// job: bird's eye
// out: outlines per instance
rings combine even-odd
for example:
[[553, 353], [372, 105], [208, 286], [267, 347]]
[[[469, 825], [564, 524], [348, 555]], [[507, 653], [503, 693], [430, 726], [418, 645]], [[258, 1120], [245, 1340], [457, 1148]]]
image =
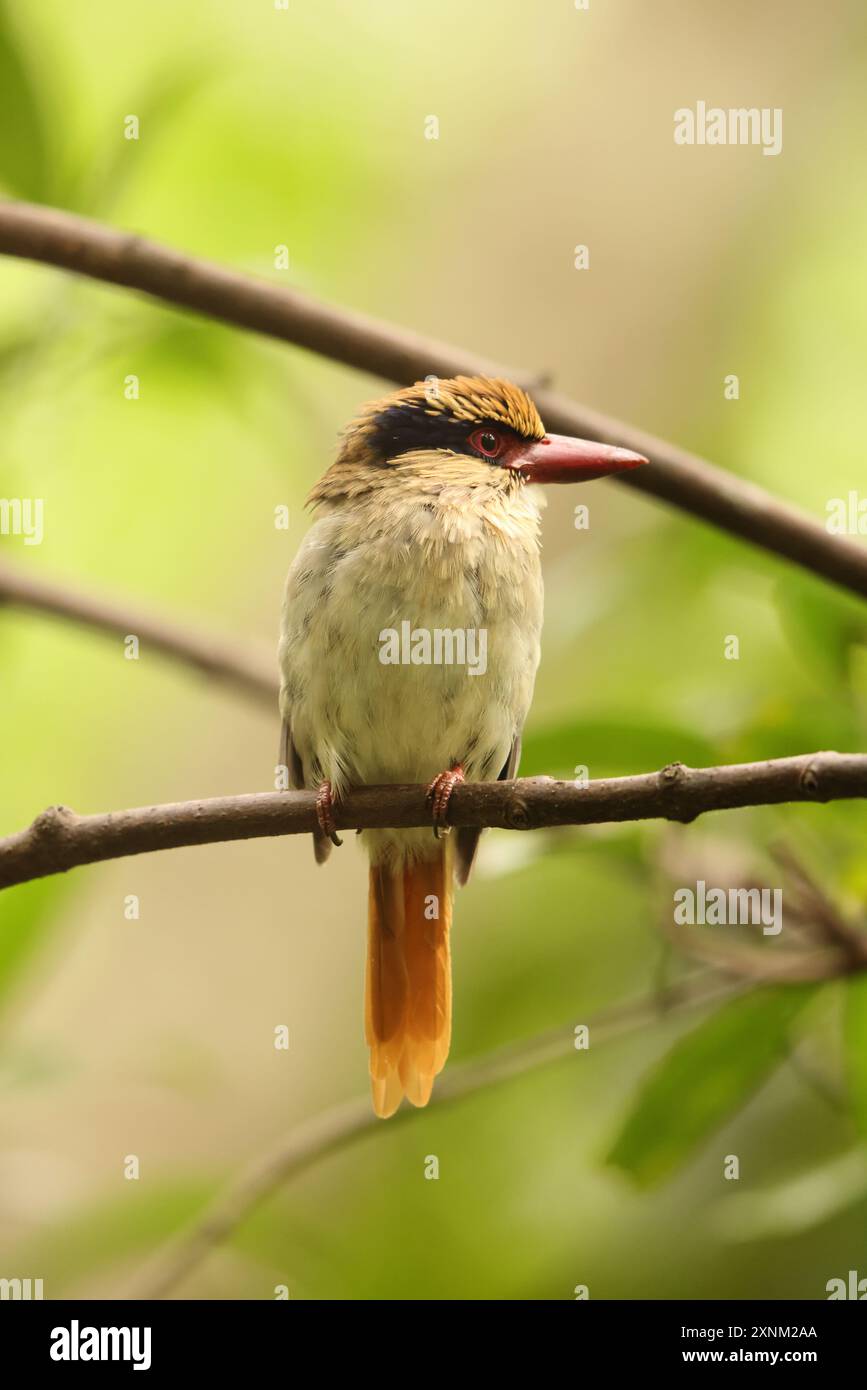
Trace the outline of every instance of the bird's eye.
[[482, 429], [474, 432], [470, 437], [469, 442], [473, 448], [488, 458], [497, 458], [502, 451], [504, 444], [503, 437], [490, 429]]

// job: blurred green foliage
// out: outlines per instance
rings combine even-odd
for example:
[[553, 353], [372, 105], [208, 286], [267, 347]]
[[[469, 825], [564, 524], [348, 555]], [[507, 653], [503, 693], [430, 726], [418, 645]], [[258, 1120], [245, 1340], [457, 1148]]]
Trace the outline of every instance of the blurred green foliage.
[[690, 1156], [697, 1143], [727, 1119], [789, 1053], [791, 1025], [811, 995], [810, 986], [757, 990], [727, 1004], [687, 1035], [671, 1051], [645, 1083], [607, 1159], [642, 1183], [650, 1184], [670, 1174]]

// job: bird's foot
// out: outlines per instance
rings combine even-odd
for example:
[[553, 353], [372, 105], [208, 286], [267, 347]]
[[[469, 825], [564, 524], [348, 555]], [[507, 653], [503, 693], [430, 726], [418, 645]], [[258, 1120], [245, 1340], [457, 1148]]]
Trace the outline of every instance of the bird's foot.
[[448, 834], [451, 828], [448, 823], [448, 805], [455, 786], [466, 779], [461, 763], [456, 763], [451, 768], [440, 773], [430, 784], [427, 789], [427, 799], [431, 801], [434, 835], [437, 839], [442, 834]]
[[329, 838], [335, 846], [342, 846], [342, 840], [338, 837], [334, 814], [334, 800], [330, 781], [325, 780], [321, 783], [318, 789], [315, 806], [316, 816], [323, 835]]

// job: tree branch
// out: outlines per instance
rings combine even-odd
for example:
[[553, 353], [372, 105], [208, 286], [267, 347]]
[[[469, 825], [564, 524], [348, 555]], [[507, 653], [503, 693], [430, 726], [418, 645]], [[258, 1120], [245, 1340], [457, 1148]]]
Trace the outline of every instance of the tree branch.
[[[352, 367], [404, 384], [432, 375], [446, 377], [461, 373], [508, 375], [508, 370], [483, 358], [362, 315], [328, 306], [302, 293], [254, 279], [59, 210], [24, 203], [0, 202], [0, 252], [57, 266], [88, 277], [133, 289], [240, 327], [293, 343]], [[867, 596], [867, 547], [828, 533], [819, 521], [757, 487], [676, 446], [544, 389], [534, 394], [548, 428], [624, 446], [647, 456], [654, 466], [619, 475], [618, 482], [661, 499], [747, 541], [775, 553], [862, 596]]]
[[[458, 784], [449, 803], [450, 820], [455, 826], [496, 827], [523, 830], [563, 825], [594, 824], [660, 818], [687, 823], [706, 811], [791, 802], [814, 802], [867, 797], [867, 755], [821, 752], [789, 758], [700, 769], [673, 764], [659, 772], [595, 781], [585, 786], [541, 777], [504, 782]], [[314, 791], [258, 793], [146, 807], [81, 817], [61, 806], [47, 809], [26, 829], [0, 841], [0, 889], [90, 863], [143, 853], [194, 845], [309, 832], [317, 828]], [[335, 813], [339, 829], [422, 827], [431, 824], [430, 806], [422, 786], [370, 786], [351, 789]]]
[[276, 717], [278, 690], [275, 656], [273, 666], [247, 654], [230, 642], [205, 635], [165, 619], [60, 585], [35, 578], [0, 561], [0, 603], [38, 611], [83, 625], [123, 639], [128, 635], [136, 635], [142, 644], [165, 656], [184, 662], [210, 677], [220, 680], [267, 703]]
[[[162, 1298], [283, 1185], [324, 1158], [337, 1153], [375, 1132], [382, 1133], [381, 1121], [373, 1114], [368, 1097], [341, 1104], [290, 1131], [269, 1153], [257, 1157], [188, 1229], [169, 1241], [148, 1263], [130, 1297], [143, 1300]], [[575, 1056], [573, 1024], [548, 1031], [531, 1040], [501, 1048], [482, 1057], [450, 1067], [439, 1080], [425, 1115], [534, 1070]], [[591, 1048], [617, 1038], [673, 1012], [678, 1013], [739, 994], [745, 987], [721, 981], [710, 972], [700, 971], [650, 997], [606, 1008], [589, 1020]], [[417, 1119], [423, 1112], [404, 1106], [389, 1121], [389, 1130]]]
[[860, 932], [857, 939], [847, 943], [845, 949], [829, 946], [812, 946], [808, 949], [770, 946], [763, 947], [726, 942], [701, 931], [686, 930], [664, 921], [663, 926], [667, 939], [684, 954], [713, 968], [721, 974], [764, 984], [789, 984], [824, 981], [867, 970], [867, 932]]

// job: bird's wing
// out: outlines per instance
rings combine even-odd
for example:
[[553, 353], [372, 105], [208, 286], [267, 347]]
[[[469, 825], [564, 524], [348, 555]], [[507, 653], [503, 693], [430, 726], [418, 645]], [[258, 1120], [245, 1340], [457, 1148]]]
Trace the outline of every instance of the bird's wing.
[[292, 738], [291, 727], [285, 716], [282, 720], [278, 758], [278, 764], [287, 768], [290, 785], [295, 790], [303, 790], [305, 785], [302, 761]]
[[[482, 828], [470, 827], [459, 827], [455, 833], [456, 850], [455, 861], [455, 871], [460, 885], [466, 884], [470, 874], [476, 853]], [[521, 736], [519, 732], [513, 739], [508, 759], [498, 775], [497, 780], [508, 780], [516, 776], [520, 759], [521, 745]]]
[[[280, 765], [286, 766], [290, 784], [294, 790], [304, 790], [306, 785], [302, 759], [292, 738], [291, 727], [285, 716], [282, 721], [278, 759]], [[324, 863], [329, 856], [332, 846], [331, 840], [320, 831], [315, 831], [313, 835], [314, 853], [317, 863]]]

